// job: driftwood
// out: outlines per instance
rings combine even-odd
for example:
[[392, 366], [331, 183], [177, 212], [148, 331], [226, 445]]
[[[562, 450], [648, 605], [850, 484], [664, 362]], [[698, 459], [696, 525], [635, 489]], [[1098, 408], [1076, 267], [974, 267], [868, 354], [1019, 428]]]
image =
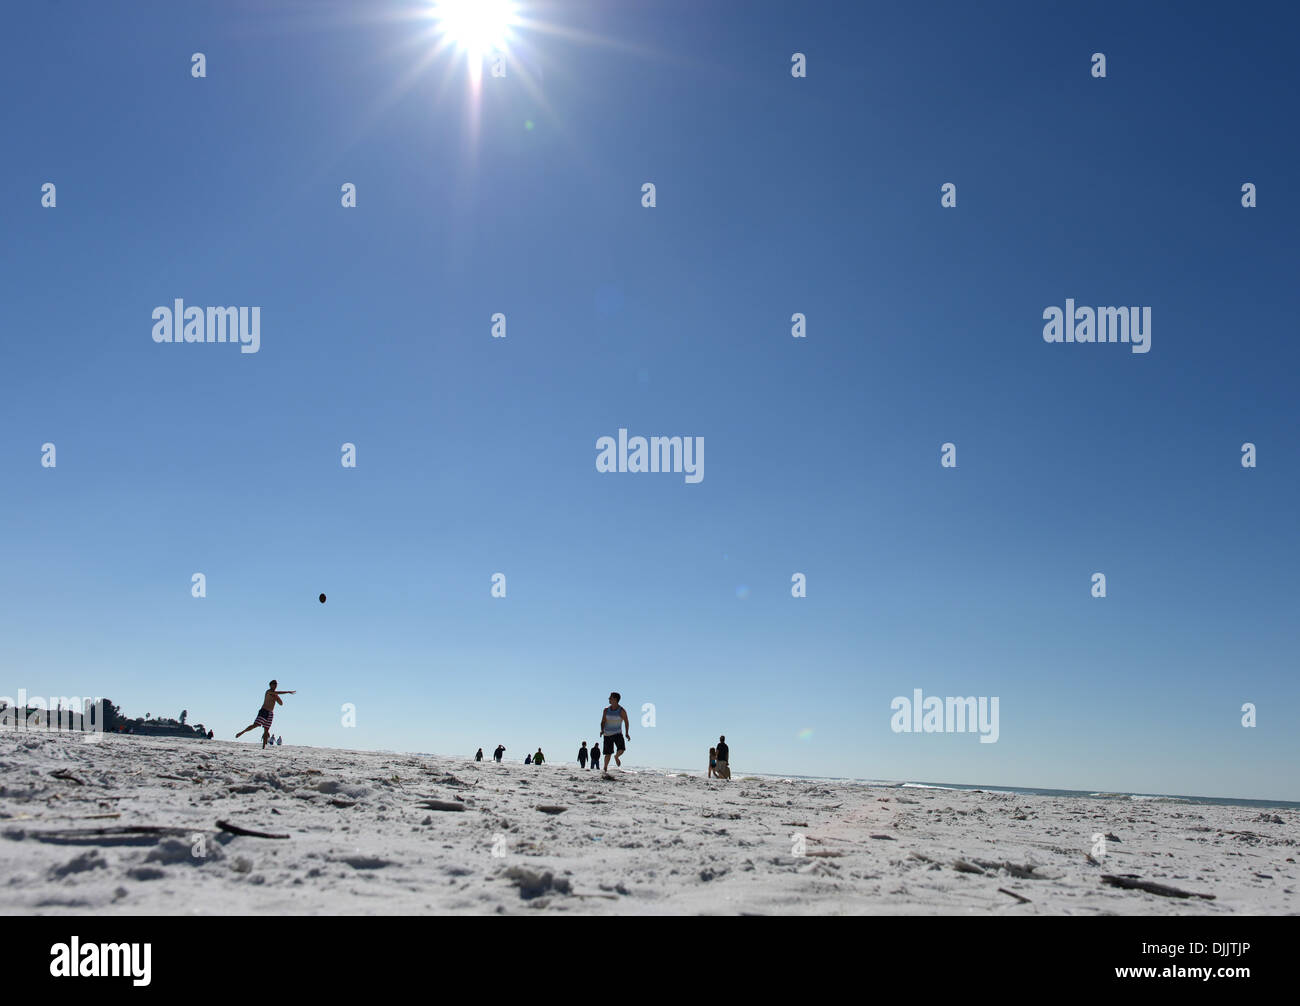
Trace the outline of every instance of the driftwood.
[[997, 892], [1006, 894], [1014, 898], [1021, 903], [1031, 903], [1031, 899], [1022, 896], [1012, 891], [1000, 887]]
[[1209, 900], [1216, 900], [1216, 895], [1184, 891], [1180, 889], [1165, 885], [1143, 880], [1132, 875], [1102, 875], [1101, 880], [1108, 885], [1126, 889], [1137, 889], [1165, 897], [1186, 898], [1194, 897]]
[[146, 844], [170, 837], [189, 838], [194, 834], [192, 829], [156, 826], [108, 826], [95, 828], [81, 828], [31, 832], [30, 836], [40, 841], [62, 844]]
[[[985, 871], [993, 873], [1004, 870], [1010, 875], [1018, 879], [1047, 880], [1059, 879], [1062, 874], [1053, 868], [1035, 864], [1017, 864], [1006, 861], [1002, 862], [996, 862], [979, 859], [973, 859], [974, 864]], [[1052, 872], [1039, 872], [1046, 870]]]
[[62, 780], [68, 781], [80, 786], [85, 786], [84, 781], [71, 774], [70, 770], [66, 769], [61, 769], [52, 773], [52, 777]]
[[462, 803], [445, 801], [433, 799], [420, 801], [419, 806], [426, 809], [444, 811], [466, 811], [466, 806]]
[[238, 836], [255, 837], [269, 839], [289, 839], [291, 836], [287, 834], [273, 834], [245, 829], [239, 826], [231, 824], [223, 820], [220, 820], [216, 823], [221, 830]]

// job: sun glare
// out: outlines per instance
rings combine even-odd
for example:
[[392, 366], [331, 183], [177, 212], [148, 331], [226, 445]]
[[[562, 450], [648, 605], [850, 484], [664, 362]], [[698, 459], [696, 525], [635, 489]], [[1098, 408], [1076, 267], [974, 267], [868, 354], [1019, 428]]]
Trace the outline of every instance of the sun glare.
[[509, 0], [439, 0], [434, 7], [433, 14], [440, 34], [466, 52], [471, 59], [477, 59], [496, 49], [504, 49], [509, 39], [511, 29], [517, 22], [517, 4]]

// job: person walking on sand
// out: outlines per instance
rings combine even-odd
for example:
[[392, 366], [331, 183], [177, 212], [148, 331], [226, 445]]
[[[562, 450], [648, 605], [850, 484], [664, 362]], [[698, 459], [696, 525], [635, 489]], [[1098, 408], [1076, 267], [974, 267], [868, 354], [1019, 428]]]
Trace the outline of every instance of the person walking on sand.
[[277, 680], [271, 680], [265, 693], [262, 705], [253, 724], [236, 733], [236, 739], [259, 726], [263, 728], [262, 744], [264, 749], [268, 744], [270, 736], [269, 731], [273, 721], [275, 704], [283, 705], [281, 694], [295, 694], [293, 690], [277, 691]]
[[600, 741], [598, 738], [592, 745], [590, 751], [590, 758], [591, 768], [594, 770], [598, 769], [600, 760]]
[[533, 764], [538, 765], [543, 764], [545, 760], [542, 750], [539, 745], [537, 752], [533, 755]]
[[499, 765], [502, 761], [503, 755], [506, 749], [503, 745], [498, 745], [494, 752], [493, 758]]
[[717, 760], [716, 757], [716, 748], [710, 747], [708, 754], [708, 778], [715, 777]]
[[725, 741], [725, 736], [720, 736], [718, 744], [716, 748], [716, 759], [715, 774], [720, 778], [728, 780], [731, 778], [729, 766], [729, 748]]
[[603, 739], [604, 770], [607, 774], [610, 757], [614, 757], [616, 764], [621, 766], [621, 756], [625, 751], [623, 732], [626, 731], [628, 741], [630, 742], [630, 727], [626, 711], [619, 704], [622, 695], [616, 692], [611, 692], [609, 700], [611, 704], [603, 710], [601, 724]]
[[483, 759], [483, 752], [481, 746], [477, 751], [475, 757], [475, 762], [481, 762]]
[[525, 756], [524, 763], [526, 765], [532, 765], [532, 754]]
[[586, 742], [582, 741], [577, 755], [577, 759], [581, 769], [585, 769], [588, 761], [588, 752]]

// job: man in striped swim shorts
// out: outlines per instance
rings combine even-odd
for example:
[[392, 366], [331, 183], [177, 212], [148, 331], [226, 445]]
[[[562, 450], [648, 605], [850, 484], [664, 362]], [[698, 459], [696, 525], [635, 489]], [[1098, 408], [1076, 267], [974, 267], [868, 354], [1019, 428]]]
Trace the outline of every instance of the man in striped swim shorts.
[[248, 726], [236, 734], [237, 739], [247, 732], [254, 730], [260, 725], [263, 729], [263, 749], [267, 746], [270, 737], [269, 732], [273, 722], [275, 704], [283, 704], [280, 695], [285, 694], [294, 694], [294, 691], [277, 691], [277, 680], [271, 680], [265, 693], [262, 705], [253, 724]]

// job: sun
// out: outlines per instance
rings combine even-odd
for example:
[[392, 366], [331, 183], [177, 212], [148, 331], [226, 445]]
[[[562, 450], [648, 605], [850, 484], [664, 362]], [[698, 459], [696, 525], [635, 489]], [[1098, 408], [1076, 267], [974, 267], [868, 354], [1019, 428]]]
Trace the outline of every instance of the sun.
[[512, 27], [518, 23], [518, 5], [512, 0], [437, 0], [432, 11], [439, 34], [465, 51], [471, 59], [479, 59], [487, 53], [496, 49], [504, 49], [510, 37]]

